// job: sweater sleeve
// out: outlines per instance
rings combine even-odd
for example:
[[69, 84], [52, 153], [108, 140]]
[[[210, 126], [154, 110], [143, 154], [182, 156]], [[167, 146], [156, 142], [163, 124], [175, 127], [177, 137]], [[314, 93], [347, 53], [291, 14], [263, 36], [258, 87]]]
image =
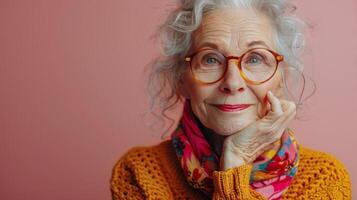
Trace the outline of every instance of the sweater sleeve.
[[136, 200], [145, 199], [143, 192], [135, 179], [133, 170], [130, 166], [130, 163], [125, 160], [127, 159], [123, 158], [118, 161], [118, 162], [114, 167], [112, 173], [112, 177], [110, 182], [111, 188], [112, 199], [115, 200], [120, 200], [129, 199]]
[[252, 199], [257, 200], [265, 200], [266, 198], [251, 188], [249, 183], [250, 175], [253, 165], [251, 164], [244, 164], [244, 165], [224, 171], [214, 171], [213, 176], [214, 185], [215, 189], [213, 195], [213, 199], [216, 200], [222, 199], [229, 200], [248, 200]]

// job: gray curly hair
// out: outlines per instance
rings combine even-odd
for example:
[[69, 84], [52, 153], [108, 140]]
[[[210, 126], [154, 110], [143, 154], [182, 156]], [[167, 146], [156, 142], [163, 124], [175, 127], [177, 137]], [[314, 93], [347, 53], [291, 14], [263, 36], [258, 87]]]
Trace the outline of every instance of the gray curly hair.
[[[151, 65], [147, 87], [150, 98], [150, 107], [149, 111], [157, 117], [159, 121], [165, 122], [168, 119], [171, 123], [170, 127], [174, 124], [175, 120], [169, 117], [168, 112], [184, 99], [178, 91], [178, 84], [183, 74], [187, 69], [184, 62], [184, 58], [188, 52], [191, 46], [193, 32], [200, 26], [203, 15], [209, 11], [217, 9], [237, 7], [240, 8], [251, 8], [261, 12], [267, 15], [273, 23], [275, 29], [273, 35], [274, 41], [277, 47], [277, 51], [282, 54], [287, 65], [287, 71], [291, 76], [294, 83], [292, 88], [288, 88], [285, 77], [283, 74], [284, 92], [285, 97], [295, 102], [298, 110], [302, 103], [302, 97], [305, 86], [305, 78], [303, 74], [303, 65], [300, 56], [305, 45], [304, 30], [307, 24], [293, 15], [296, 7], [287, 0], [181, 0], [177, 8], [170, 13], [164, 23], [158, 28], [157, 37], [161, 40], [163, 55], [154, 60]], [[291, 92], [302, 83], [302, 89], [298, 97]], [[157, 107], [159, 110], [160, 115], [154, 114]]]

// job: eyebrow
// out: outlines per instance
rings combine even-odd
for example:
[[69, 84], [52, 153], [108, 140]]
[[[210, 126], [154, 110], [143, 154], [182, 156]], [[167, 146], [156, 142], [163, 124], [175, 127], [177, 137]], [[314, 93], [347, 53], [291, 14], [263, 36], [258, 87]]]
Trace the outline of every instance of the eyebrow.
[[[269, 47], [264, 41], [256, 40], [258, 41], [254, 41], [248, 42], [249, 43], [245, 46], [248, 48], [250, 48], [254, 46], [265, 46], [263, 47], [269, 48]], [[198, 49], [200, 49], [204, 47], [210, 47], [216, 49], [221, 50], [217, 44], [209, 42], [205, 42], [201, 44]]]
[[252, 41], [248, 43], [247, 46], [248, 48], [254, 46], [261, 45], [266, 47], [269, 48], [267, 44], [263, 41]]
[[200, 49], [206, 47], [210, 47], [214, 49], [219, 49], [218, 45], [214, 43], [210, 42], [205, 42], [203, 43], [199, 45], [198, 44], [198, 49]]

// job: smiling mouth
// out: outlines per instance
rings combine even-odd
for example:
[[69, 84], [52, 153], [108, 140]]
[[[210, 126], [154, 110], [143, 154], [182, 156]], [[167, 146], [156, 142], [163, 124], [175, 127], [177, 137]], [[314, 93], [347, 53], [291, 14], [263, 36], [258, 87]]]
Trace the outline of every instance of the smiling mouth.
[[227, 112], [237, 112], [245, 109], [251, 106], [253, 104], [213, 104], [212, 106], [216, 107], [217, 108], [222, 111]]

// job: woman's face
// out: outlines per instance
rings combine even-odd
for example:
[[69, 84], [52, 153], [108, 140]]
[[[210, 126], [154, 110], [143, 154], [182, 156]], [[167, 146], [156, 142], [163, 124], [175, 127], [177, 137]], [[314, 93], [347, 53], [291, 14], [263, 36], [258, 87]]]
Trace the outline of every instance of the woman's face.
[[[282, 95], [281, 84], [282, 79], [279, 67], [277, 73], [268, 81], [259, 85], [255, 85], [247, 83], [240, 74], [239, 70], [235, 61], [230, 60], [226, 74], [221, 80], [213, 84], [206, 84], [198, 83], [190, 72], [185, 73], [180, 90], [183, 96], [190, 100], [192, 109], [195, 114], [203, 125], [221, 135], [230, 135], [241, 130], [253, 122], [264, 116], [267, 110], [266, 99], [266, 94], [270, 90], [278, 97]], [[203, 17], [201, 26], [193, 33], [193, 38], [192, 53], [202, 48], [216, 48], [226, 56], [240, 56], [245, 52], [250, 49], [258, 47], [267, 48], [276, 51], [272, 36], [272, 26], [267, 16], [264, 15], [250, 9], [219, 9], [206, 13]], [[234, 109], [227, 109], [227, 105], [250, 104], [250, 106], [242, 110]]]

